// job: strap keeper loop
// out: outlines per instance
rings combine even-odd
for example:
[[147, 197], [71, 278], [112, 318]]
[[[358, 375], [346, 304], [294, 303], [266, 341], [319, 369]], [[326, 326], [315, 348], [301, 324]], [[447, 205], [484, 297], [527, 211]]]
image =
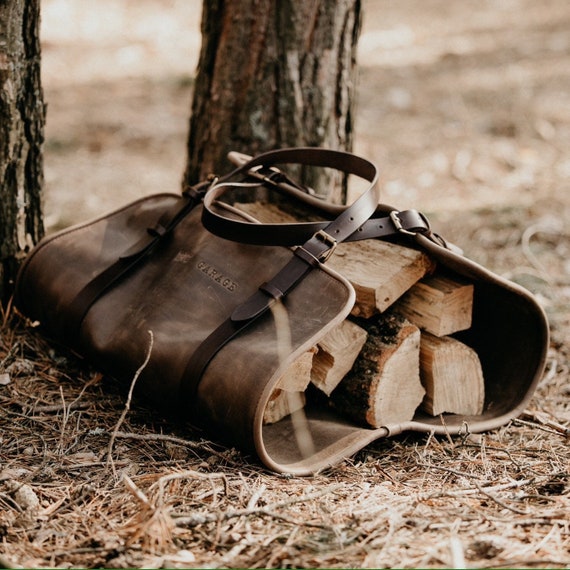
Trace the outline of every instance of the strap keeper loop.
[[305, 262], [312, 267], [316, 267], [320, 265], [321, 261], [314, 255], [301, 246], [295, 246], [293, 249], [294, 254]]
[[278, 300], [284, 296], [284, 292], [270, 283], [265, 281], [258, 289], [262, 291], [267, 294], [274, 299]]
[[182, 194], [186, 197], [193, 200], [197, 201], [201, 200], [201, 196], [202, 197], [204, 193], [203, 189], [202, 191], [198, 189], [193, 186], [188, 186], [183, 190]]
[[182, 192], [183, 196], [192, 200], [196, 202], [201, 202], [203, 198], [207, 192], [210, 188], [217, 184], [219, 177], [214, 174], [209, 174], [207, 179], [197, 184], [192, 186], [190, 185], [186, 186]]
[[153, 237], [160, 238], [164, 236], [169, 231], [164, 226], [159, 223], [157, 223], [154, 227], [148, 228], [147, 229], [147, 233]]

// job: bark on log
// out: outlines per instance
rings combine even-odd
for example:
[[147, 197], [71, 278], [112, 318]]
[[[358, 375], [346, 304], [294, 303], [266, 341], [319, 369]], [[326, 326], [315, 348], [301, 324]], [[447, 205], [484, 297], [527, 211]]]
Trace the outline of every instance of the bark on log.
[[360, 424], [376, 427], [406, 422], [412, 419], [425, 394], [419, 375], [419, 356], [420, 334], [419, 329], [404, 319], [395, 315], [383, 315], [372, 322], [359, 319], [358, 324], [368, 331], [368, 339], [352, 370], [331, 394], [331, 402], [335, 408]]

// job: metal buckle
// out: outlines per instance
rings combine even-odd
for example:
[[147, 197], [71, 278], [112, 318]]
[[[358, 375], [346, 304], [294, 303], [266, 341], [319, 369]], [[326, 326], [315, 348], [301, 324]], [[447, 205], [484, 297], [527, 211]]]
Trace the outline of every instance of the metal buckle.
[[399, 212], [393, 209], [389, 215], [396, 228], [397, 231], [401, 233], [406, 235], [415, 236], [418, 232], [413, 232], [408, 230], [404, 228], [401, 221], [399, 217]]
[[188, 185], [183, 189], [182, 194], [185, 197], [199, 202], [213, 186], [217, 184], [219, 177], [214, 174], [209, 174], [205, 180], [195, 185]]
[[337, 240], [329, 234], [323, 230], [319, 230], [319, 231], [315, 233], [313, 237], [320, 241], [330, 248], [320, 256], [323, 262], [327, 260], [332, 254], [336, 248], [338, 244]]
[[[264, 165], [259, 165], [249, 169], [248, 174], [265, 182], [274, 185], [278, 185], [280, 178], [284, 176], [283, 172], [277, 168], [272, 166], [268, 167]], [[266, 173], [268, 169], [270, 172]], [[262, 170], [267, 169], [265, 172]]]
[[[263, 165], [259, 165], [247, 171], [249, 175], [259, 179], [266, 183], [270, 184], [277, 187], [284, 183], [289, 185], [300, 191], [312, 196], [317, 195], [314, 189], [308, 186], [303, 185], [290, 178], [286, 173], [274, 166], [266, 167]], [[267, 170], [270, 171], [268, 174]]]

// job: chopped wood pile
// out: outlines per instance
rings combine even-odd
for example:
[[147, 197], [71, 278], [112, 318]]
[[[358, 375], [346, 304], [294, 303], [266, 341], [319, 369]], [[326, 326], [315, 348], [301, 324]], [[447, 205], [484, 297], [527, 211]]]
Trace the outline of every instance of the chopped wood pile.
[[[450, 335], [471, 328], [474, 286], [456, 276], [451, 276], [441, 268], [424, 252], [378, 239], [340, 244], [326, 264], [350, 281], [356, 291], [356, 301], [350, 316], [328, 334], [314, 347], [303, 355], [284, 373], [272, 395], [264, 416], [264, 423], [274, 423], [305, 406], [305, 393], [310, 384], [322, 392], [334, 409], [358, 423], [376, 428], [411, 421], [419, 410], [433, 416], [445, 413], [477, 415], [482, 413], [484, 401], [484, 381], [481, 365], [475, 351]], [[239, 208], [263, 222], [278, 222], [291, 221], [291, 217], [273, 205], [243, 204]]]

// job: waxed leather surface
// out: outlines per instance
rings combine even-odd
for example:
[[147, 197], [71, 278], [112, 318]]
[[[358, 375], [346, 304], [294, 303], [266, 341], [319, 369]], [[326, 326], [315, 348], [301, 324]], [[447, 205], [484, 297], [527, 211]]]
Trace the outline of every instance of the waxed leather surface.
[[195, 400], [190, 402], [182, 387], [189, 359], [207, 336], [289, 261], [294, 254], [289, 247], [244, 244], [211, 234], [202, 224], [202, 206], [196, 207], [146, 258], [90, 307], [77, 334], [70, 334], [69, 305], [90, 281], [141, 239], [142, 235], [183, 198], [173, 194], [159, 194], [136, 201], [108, 215], [48, 237], [32, 251], [19, 273], [15, 303], [26, 316], [40, 322], [47, 335], [68, 345], [99, 368], [129, 383], [145, 359], [151, 330], [154, 339], [150, 359], [137, 382], [137, 392], [168, 414], [181, 414], [190, 421], [207, 427], [211, 435], [256, 452], [262, 462], [272, 470], [301, 474], [314, 472], [356, 452], [373, 440], [407, 430], [456, 433], [462, 430], [482, 431], [501, 426], [524, 410], [542, 374], [548, 345], [548, 327], [544, 314], [531, 293], [421, 235], [401, 241], [425, 250], [450, 271], [466, 277], [474, 283], [475, 295], [472, 328], [455, 336], [476, 350], [483, 366], [486, 398], [483, 415], [472, 417], [445, 415], [445, 422], [418, 413], [411, 422], [374, 429], [358, 427], [324, 406], [308, 406], [303, 427], [310, 443], [298, 444], [298, 429], [289, 418], [272, 425], [262, 425], [263, 413], [270, 395], [284, 369], [348, 315], [355, 301], [353, 287], [341, 276], [322, 265], [311, 271], [281, 302], [278, 310], [268, 311], [218, 351], [201, 378]]
[[[252, 424], [264, 386], [276, 382], [285, 368], [299, 355], [315, 344], [331, 327], [347, 316], [354, 302], [354, 292], [348, 282], [325, 268], [314, 270], [283, 302], [287, 330], [278, 337], [275, 320], [270, 312], [221, 350], [207, 369], [199, 385], [199, 404], [180, 401], [180, 384], [188, 359], [206, 336], [292, 256], [290, 248], [244, 245], [219, 238], [206, 231], [200, 223], [201, 208], [197, 208], [178, 226], [176, 231], [138, 268], [91, 307], [71, 348], [99, 367], [126, 381], [131, 379], [144, 360], [149, 343], [149, 331], [153, 332], [154, 342], [150, 360], [137, 382], [138, 391], [165, 411], [185, 414], [189, 420], [208, 424], [221, 435], [231, 434], [232, 440], [250, 448], [254, 446]], [[56, 340], [68, 342], [66, 308], [84, 285], [134, 243], [154, 219], [181, 198], [173, 195], [160, 195], [141, 200], [106, 217], [62, 232], [45, 240], [31, 253], [20, 273], [17, 290], [17, 305], [30, 318], [39, 321], [47, 333]]]
[[476, 433], [491, 430], [507, 423], [525, 409], [542, 375], [549, 341], [548, 325], [543, 312], [532, 295], [522, 288], [494, 274], [483, 267], [424, 238], [418, 237], [419, 245], [426, 250], [443, 266], [471, 280], [474, 284], [473, 322], [470, 330], [452, 335], [476, 350], [481, 361], [485, 383], [485, 401], [483, 413], [477, 416], [444, 414], [444, 420], [418, 412], [412, 421], [396, 425], [388, 425], [378, 429], [360, 428], [351, 424], [331, 411], [317, 408], [307, 411], [316, 453], [308, 458], [295, 453], [294, 427], [289, 420], [263, 427], [257, 438], [265, 443], [263, 450], [266, 454], [263, 460], [274, 468], [301, 474], [323, 468], [364, 447], [373, 440], [407, 431], [432, 432], [441, 434]]

